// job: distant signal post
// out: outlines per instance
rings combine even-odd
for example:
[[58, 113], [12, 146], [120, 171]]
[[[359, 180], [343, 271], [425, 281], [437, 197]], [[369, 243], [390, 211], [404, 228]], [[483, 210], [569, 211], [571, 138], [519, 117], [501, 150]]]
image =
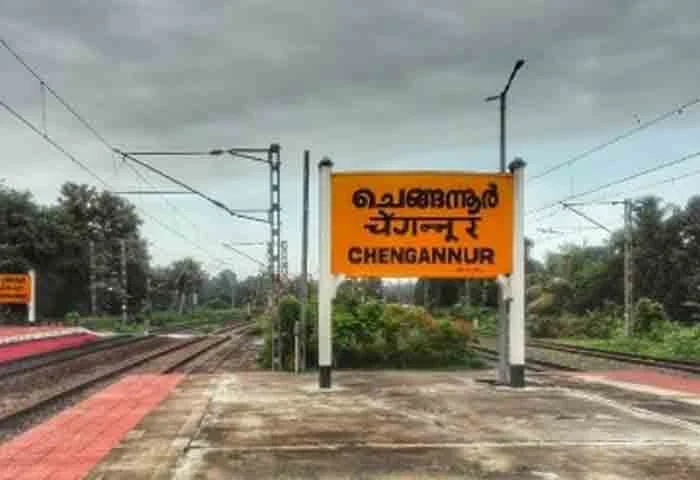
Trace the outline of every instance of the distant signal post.
[[514, 386], [524, 386], [524, 281], [523, 188], [524, 162], [516, 160], [511, 166], [511, 173], [433, 172], [399, 172], [385, 171], [332, 173], [332, 163], [326, 158], [319, 165], [320, 234], [319, 245], [319, 360], [321, 388], [330, 388], [332, 351], [331, 304], [338, 276], [365, 277], [496, 278], [511, 294], [510, 383]]

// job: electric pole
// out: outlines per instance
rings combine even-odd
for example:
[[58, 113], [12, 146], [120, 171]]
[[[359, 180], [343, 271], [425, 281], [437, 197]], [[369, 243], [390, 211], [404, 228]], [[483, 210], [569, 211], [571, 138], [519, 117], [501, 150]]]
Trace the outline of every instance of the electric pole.
[[[113, 150], [124, 158], [176, 184], [188, 192], [202, 198], [233, 217], [268, 224], [270, 233], [268, 252], [269, 264], [267, 270], [270, 277], [270, 294], [268, 298], [268, 307], [272, 317], [272, 369], [281, 369], [281, 356], [279, 323], [279, 297], [282, 291], [281, 284], [281, 201], [280, 190], [281, 148], [279, 144], [273, 143], [263, 148], [249, 148], [237, 147], [225, 149], [215, 149], [207, 151], [149, 151], [127, 152], [117, 149]], [[201, 191], [151, 165], [136, 158], [138, 156], [219, 156], [225, 154], [267, 165], [269, 169], [269, 205], [266, 219], [245, 214], [240, 210], [236, 211]], [[180, 310], [182, 310], [185, 292], [181, 292], [180, 303]], [[265, 158], [260, 154], [266, 154]]]
[[624, 207], [624, 330], [625, 336], [630, 336], [632, 332], [634, 321], [633, 303], [632, 296], [633, 279], [632, 272], [631, 245], [632, 237], [631, 233], [632, 221], [632, 202], [627, 199], [623, 201]]
[[[508, 308], [501, 289], [499, 287], [497, 321], [498, 326], [497, 333], [497, 347], [499, 359], [498, 366], [498, 379], [500, 383], [508, 384], [509, 368], [510, 362], [508, 356], [509, 335]], [[499, 171], [505, 174], [506, 170], [506, 104], [507, 96], [513, 80], [518, 72], [525, 64], [525, 60], [519, 58], [516, 62], [505, 86], [499, 94], [488, 97], [484, 100], [487, 102], [498, 100], [499, 104]]]
[[95, 246], [94, 241], [90, 240], [89, 243], [89, 273], [90, 283], [89, 287], [90, 291], [90, 296], [91, 314], [96, 317], [97, 313], [97, 294], [96, 271]]
[[301, 288], [300, 297], [301, 303], [299, 337], [300, 346], [299, 351], [300, 360], [299, 367], [302, 372], [306, 369], [306, 323], [308, 304], [308, 237], [309, 215], [309, 185], [310, 163], [310, 153], [307, 149], [304, 153], [303, 176], [303, 203], [302, 226], [302, 254], [301, 277]]
[[423, 282], [423, 304], [426, 311], [429, 311], [429, 306], [430, 308], [429, 301], [429, 294], [430, 280], [426, 278], [424, 278], [422, 282]]
[[466, 306], [470, 306], [471, 304], [471, 290], [470, 285], [471, 287], [469, 280], [466, 280], [464, 286], [464, 305]]
[[270, 234], [270, 269], [272, 288], [271, 304], [272, 310], [272, 370], [281, 370], [281, 340], [279, 310], [279, 299], [281, 292], [281, 221], [280, 170], [280, 146], [272, 143], [267, 153], [268, 157], [270, 184], [270, 208], [269, 212]]
[[149, 334], [150, 326], [150, 315], [152, 310], [151, 289], [151, 278], [149, 273], [146, 277], [146, 306], [144, 314], [144, 334], [147, 335]]
[[125, 238], [120, 240], [121, 260], [121, 301], [122, 321], [124, 325], [127, 323], [127, 301], [128, 297], [127, 290], [127, 269], [126, 246], [126, 242]]
[[[631, 335], [634, 323], [633, 288], [632, 236], [632, 201], [628, 199], [621, 201], [610, 201], [598, 202], [602, 204], [617, 205], [622, 203], [624, 207], [624, 254], [624, 270], [623, 274], [624, 302], [624, 333], [626, 337]], [[611, 234], [613, 233], [609, 228], [590, 216], [575, 208], [574, 205], [586, 205], [588, 202], [579, 202], [577, 203], [561, 203], [564, 207], [597, 227], [602, 229]]]
[[231, 291], [231, 308], [235, 308], [235, 300], [236, 288], [235, 281], [229, 276], [227, 276]]

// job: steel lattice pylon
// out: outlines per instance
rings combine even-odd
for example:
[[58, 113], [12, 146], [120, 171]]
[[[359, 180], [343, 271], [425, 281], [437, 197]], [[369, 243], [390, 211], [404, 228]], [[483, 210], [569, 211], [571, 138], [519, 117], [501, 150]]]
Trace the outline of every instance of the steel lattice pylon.
[[[279, 144], [274, 143], [267, 147], [261, 148], [232, 147], [234, 148], [191, 151], [150, 151], [128, 152], [115, 149], [124, 159], [135, 163], [159, 175], [180, 186], [188, 193], [197, 195], [236, 218], [269, 224], [270, 228], [270, 239], [268, 245], [268, 261], [267, 272], [270, 279], [268, 304], [272, 317], [272, 369], [281, 369], [280, 328], [278, 307], [281, 290], [281, 275], [282, 271], [281, 252], [281, 206], [280, 185], [281, 149]], [[224, 154], [264, 164], [269, 167], [270, 196], [267, 220], [247, 214], [245, 210], [234, 210], [217, 200], [194, 188], [182, 181], [136, 158], [136, 156], [219, 156]], [[169, 192], [161, 191], [138, 191], [122, 193], [156, 193], [163, 194]], [[264, 262], [259, 261], [247, 255], [243, 255], [248, 258], [264, 266]], [[266, 158], [256, 156], [260, 154], [266, 154]], [[184, 193], [177, 191], [173, 193]]]
[[268, 152], [268, 160], [270, 167], [270, 208], [269, 212], [270, 232], [270, 242], [268, 246], [269, 266], [271, 281], [271, 307], [273, 311], [272, 320], [272, 369], [277, 370], [281, 369], [281, 357], [279, 303], [281, 292], [281, 276], [282, 272], [281, 253], [281, 217], [280, 174], [280, 145], [272, 144]]
[[281, 241], [281, 269], [282, 281], [284, 282], [288, 281], [289, 270], [288, 267], [288, 241]]

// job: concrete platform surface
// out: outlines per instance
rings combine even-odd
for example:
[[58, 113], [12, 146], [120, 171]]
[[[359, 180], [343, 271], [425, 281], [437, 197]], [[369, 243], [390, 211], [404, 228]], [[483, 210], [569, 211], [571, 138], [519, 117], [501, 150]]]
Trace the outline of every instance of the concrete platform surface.
[[633, 391], [614, 399], [589, 391], [544, 384], [517, 390], [476, 381], [477, 374], [437, 372], [357, 371], [336, 373], [334, 390], [323, 392], [316, 389], [316, 377], [262, 372], [188, 377], [154, 410], [89, 474], [91, 479], [172, 479], [357, 478], [438, 478], [508, 479], [675, 480], [700, 478], [700, 423], [626, 404]]

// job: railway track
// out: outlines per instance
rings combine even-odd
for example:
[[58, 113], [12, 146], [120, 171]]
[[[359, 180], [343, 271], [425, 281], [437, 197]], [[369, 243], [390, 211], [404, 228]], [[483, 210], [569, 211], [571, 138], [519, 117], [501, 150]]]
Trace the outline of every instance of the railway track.
[[32, 355], [28, 357], [21, 358], [0, 364], [0, 381], [8, 377], [36, 370], [43, 367], [56, 365], [65, 362], [67, 362], [90, 353], [99, 352], [121, 347], [125, 345], [139, 343], [148, 337], [144, 337], [117, 336], [91, 342], [75, 347]]
[[[588, 370], [613, 369], [627, 368], [631, 365], [665, 370], [671, 372], [680, 372], [700, 375], [700, 363], [689, 361], [677, 361], [637, 354], [610, 351], [606, 350], [579, 346], [546, 340], [532, 339], [527, 342], [526, 361], [532, 363], [549, 363], [553, 369], [557, 364], [562, 369], [577, 370], [581, 371]], [[472, 346], [475, 351], [486, 351], [495, 354], [495, 350], [491, 348], [496, 340], [492, 338], [485, 338], [482, 345]]]
[[253, 329], [255, 325], [251, 323], [234, 328], [228, 331], [228, 338], [207, 354], [199, 356], [193, 361], [184, 363], [177, 368], [178, 371], [183, 371], [187, 373], [206, 373], [211, 374], [220, 371], [225, 363], [231, 360], [234, 356], [239, 355], [247, 340], [247, 336]]
[[[530, 359], [526, 359], [525, 367], [530, 370], [537, 372], [540, 372], [549, 370], [572, 371], [580, 371], [580, 369], [569, 365], [561, 364], [544, 360]], [[478, 353], [489, 362], [498, 362], [498, 351], [475, 345], [470, 345], [470, 348]]]
[[[227, 332], [240, 330], [241, 325], [219, 329], [216, 335], [195, 337], [187, 340], [177, 340], [154, 337], [143, 337], [136, 342], [125, 342], [120, 346], [95, 350], [87, 354], [78, 355], [62, 360], [56, 365], [49, 365], [46, 357], [33, 368], [28, 366], [22, 367], [17, 375], [7, 373], [7, 378], [14, 380], [14, 387], [8, 381], [3, 384], [5, 392], [0, 391], [0, 429], [13, 431], [13, 425], [22, 425], [29, 418], [83, 392], [94, 386], [104, 384], [125, 373], [168, 373], [178, 370], [200, 356], [216, 348], [229, 340], [230, 336]], [[72, 366], [84, 367], [90, 355], [109, 355], [106, 362], [96, 368], [85, 368], [86, 372], [56, 378], [63, 371], [70, 371]], [[115, 356], [119, 356], [121, 360], [105, 366]]]
[[530, 340], [526, 345], [535, 348], [555, 351], [569, 353], [591, 357], [612, 360], [637, 365], [641, 365], [696, 374], [700, 374], [700, 362], [682, 361], [677, 361], [638, 354], [608, 351], [606, 350], [560, 343], [558, 342], [539, 340]]
[[[220, 323], [221, 322], [213, 320], [211, 321], [206, 321], [195, 323], [181, 323], [171, 324], [164, 326], [150, 328], [150, 333], [155, 334], [167, 334], [190, 331], [194, 330], [195, 331], [200, 328]], [[222, 331], [229, 328], [227, 325], [209, 333], [215, 335], [218, 331]], [[241, 323], [241, 321], [237, 321], [236, 323]]]

